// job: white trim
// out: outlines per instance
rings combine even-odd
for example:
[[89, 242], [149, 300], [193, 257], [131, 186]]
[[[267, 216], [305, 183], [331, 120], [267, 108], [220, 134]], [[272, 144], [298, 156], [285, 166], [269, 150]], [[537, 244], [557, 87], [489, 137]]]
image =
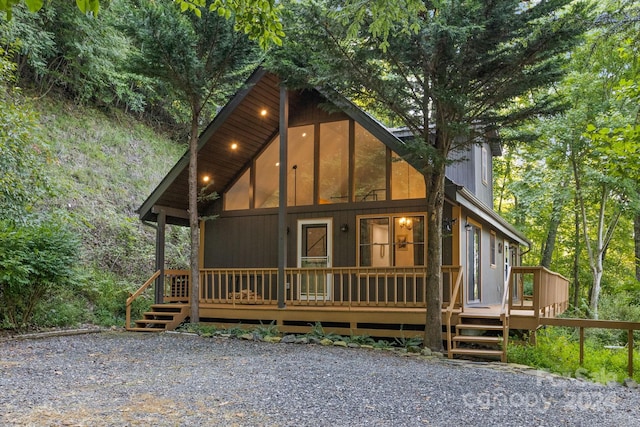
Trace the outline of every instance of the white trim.
[[[303, 226], [308, 225], [325, 225], [327, 233], [326, 236], [326, 260], [325, 264], [322, 268], [332, 268], [333, 244], [333, 218], [318, 218], [316, 219], [302, 219], [297, 221], [297, 267], [302, 269], [302, 260]], [[302, 274], [298, 274], [298, 298], [301, 300], [330, 300], [332, 295], [332, 275], [328, 273], [325, 279], [325, 291], [323, 295], [313, 295], [303, 294], [300, 284], [302, 283]], [[312, 257], [322, 260], [323, 257]]]

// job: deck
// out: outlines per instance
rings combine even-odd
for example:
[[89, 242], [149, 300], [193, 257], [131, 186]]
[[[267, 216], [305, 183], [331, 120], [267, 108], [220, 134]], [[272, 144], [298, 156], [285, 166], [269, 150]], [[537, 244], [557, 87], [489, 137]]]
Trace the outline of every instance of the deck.
[[[426, 269], [422, 267], [404, 268], [376, 268], [286, 269], [285, 308], [279, 308], [277, 297], [278, 269], [202, 269], [200, 275], [200, 320], [204, 323], [212, 323], [220, 326], [273, 324], [283, 333], [306, 333], [314, 323], [320, 322], [326, 330], [343, 335], [366, 335], [376, 337], [400, 337], [421, 336], [424, 330], [426, 315]], [[463, 304], [464, 298], [461, 269], [457, 266], [442, 266], [442, 306], [443, 325], [456, 325], [465, 317], [508, 319], [508, 328], [535, 331], [540, 327], [542, 318], [554, 317], [566, 310], [568, 303], [568, 280], [542, 267], [513, 267], [506, 284], [502, 304], [472, 306]], [[164, 303], [185, 303], [189, 301], [190, 274], [185, 270], [166, 270], [163, 278]], [[147, 288], [161, 276], [159, 271], [142, 287]], [[131, 326], [131, 319], [127, 318], [127, 326]], [[142, 293], [142, 288], [132, 298]]]

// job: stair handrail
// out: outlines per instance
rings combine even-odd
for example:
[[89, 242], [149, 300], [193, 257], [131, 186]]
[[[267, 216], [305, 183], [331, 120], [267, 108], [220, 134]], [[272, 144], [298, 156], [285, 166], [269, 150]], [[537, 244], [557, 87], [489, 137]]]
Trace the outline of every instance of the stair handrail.
[[131, 322], [131, 304], [160, 276], [162, 270], [157, 270], [140, 288], [133, 293], [129, 293], [129, 296], [126, 301], [126, 312], [125, 329], [129, 329]]
[[503, 334], [502, 351], [501, 362], [507, 362], [507, 348], [508, 344], [510, 305], [508, 296], [510, 295], [511, 269], [510, 264], [507, 268], [507, 272], [504, 283], [503, 290], [503, 294], [500, 313], [500, 320], [502, 324], [503, 328]]
[[509, 286], [511, 278], [511, 266], [507, 266], [507, 272], [503, 288], [503, 293], [501, 305], [500, 315], [506, 314], [506, 318], [507, 317], [509, 316], [509, 312], [510, 311], [506, 310], [507, 305], [510, 286]]
[[460, 292], [460, 288], [462, 281], [463, 272], [460, 269], [456, 280], [451, 296], [449, 304], [446, 310], [446, 317], [447, 339], [447, 351], [450, 359], [452, 356], [451, 350], [452, 346], [451, 325], [451, 319], [453, 311], [455, 304], [458, 299], [458, 295]]

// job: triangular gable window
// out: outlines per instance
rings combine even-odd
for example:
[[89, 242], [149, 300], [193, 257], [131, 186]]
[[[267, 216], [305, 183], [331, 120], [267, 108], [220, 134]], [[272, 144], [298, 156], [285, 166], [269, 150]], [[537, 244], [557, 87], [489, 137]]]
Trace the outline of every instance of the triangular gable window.
[[[289, 129], [287, 185], [287, 206], [300, 206], [354, 202], [367, 202], [425, 198], [425, 184], [422, 174], [390, 150], [360, 124], [346, 120], [294, 127]], [[250, 168], [246, 170], [224, 195], [225, 210], [238, 210], [254, 208], [276, 208], [279, 203], [279, 156], [280, 136], [276, 135], [268, 145], [257, 157]]]

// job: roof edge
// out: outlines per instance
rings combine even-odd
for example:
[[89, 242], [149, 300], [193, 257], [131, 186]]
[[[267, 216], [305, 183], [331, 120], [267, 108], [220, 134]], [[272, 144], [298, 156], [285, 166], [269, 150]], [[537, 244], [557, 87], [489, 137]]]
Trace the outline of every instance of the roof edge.
[[[237, 91], [218, 113], [207, 127], [200, 134], [198, 140], [198, 152], [205, 145], [209, 138], [224, 122], [241, 102], [249, 93], [253, 87], [268, 71], [260, 66], [252, 74], [245, 82], [241, 88]], [[182, 156], [144, 202], [137, 211], [141, 220], [154, 221], [156, 216], [151, 213], [153, 208], [162, 195], [171, 185], [180, 174], [189, 165], [189, 149]]]

